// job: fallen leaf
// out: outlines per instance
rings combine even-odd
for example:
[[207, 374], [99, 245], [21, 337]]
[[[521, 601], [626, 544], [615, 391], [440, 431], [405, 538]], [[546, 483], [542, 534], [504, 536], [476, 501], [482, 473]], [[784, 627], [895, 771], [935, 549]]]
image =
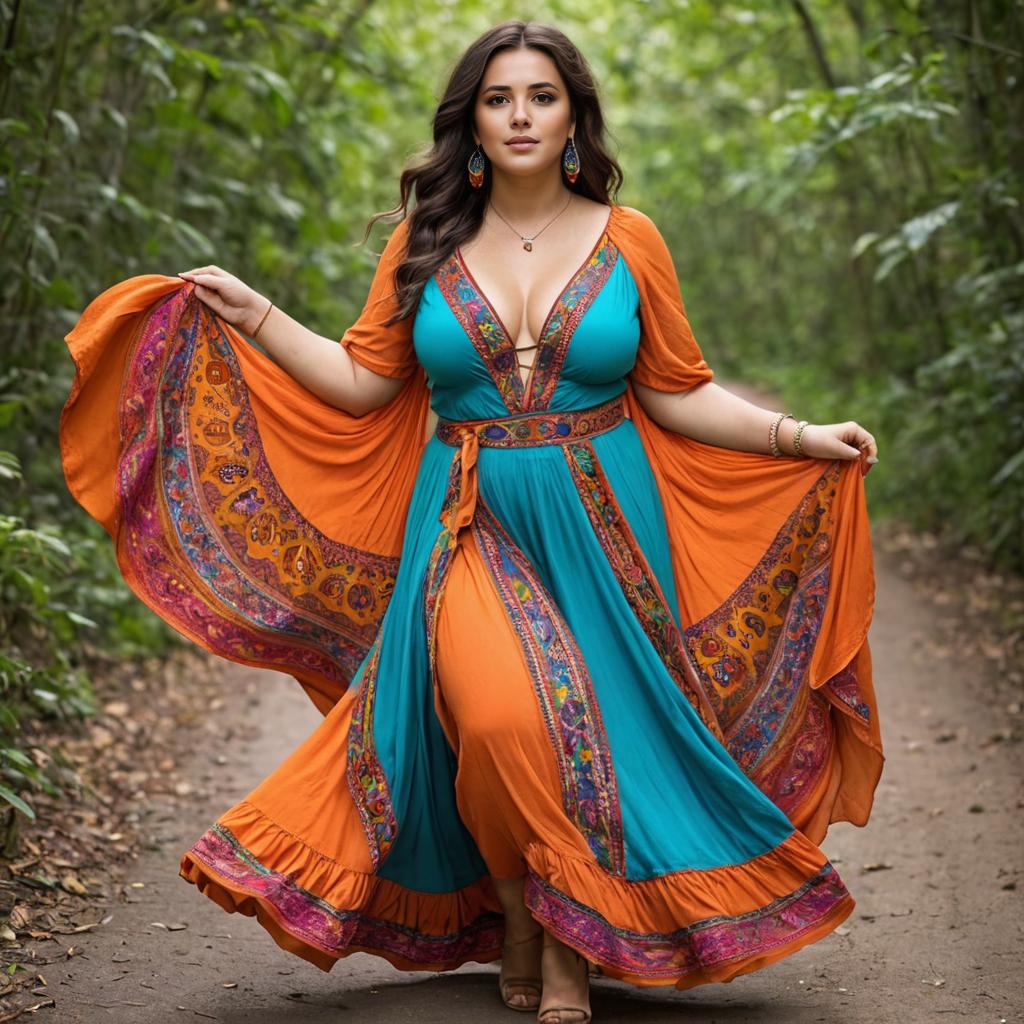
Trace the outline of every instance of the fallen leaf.
[[60, 884], [67, 892], [77, 895], [87, 895], [87, 889], [73, 874], [67, 874], [61, 879]]

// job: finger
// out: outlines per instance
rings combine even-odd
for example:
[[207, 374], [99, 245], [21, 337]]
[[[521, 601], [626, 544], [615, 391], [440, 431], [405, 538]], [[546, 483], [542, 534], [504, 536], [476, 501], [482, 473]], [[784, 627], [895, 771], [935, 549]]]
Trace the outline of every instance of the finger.
[[214, 307], [219, 307], [221, 303], [221, 299], [218, 293], [214, 290], [200, 285], [195, 285], [195, 294], [201, 300]]
[[865, 450], [870, 461], [877, 462], [878, 449], [875, 438], [870, 434], [865, 432], [865, 436], [860, 442], [860, 449]]

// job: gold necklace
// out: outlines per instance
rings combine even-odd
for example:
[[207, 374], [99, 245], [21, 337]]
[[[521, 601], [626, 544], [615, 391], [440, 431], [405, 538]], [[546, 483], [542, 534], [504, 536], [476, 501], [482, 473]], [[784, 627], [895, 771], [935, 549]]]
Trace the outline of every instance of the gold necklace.
[[528, 237], [524, 236], [505, 219], [497, 210], [492, 203], [488, 203], [490, 207], [501, 220], [514, 231], [523, 243], [523, 247], [527, 252], [532, 251], [533, 241], [555, 220], [565, 211], [572, 199], [572, 193], [570, 193], [566, 202], [559, 212], [533, 236]]

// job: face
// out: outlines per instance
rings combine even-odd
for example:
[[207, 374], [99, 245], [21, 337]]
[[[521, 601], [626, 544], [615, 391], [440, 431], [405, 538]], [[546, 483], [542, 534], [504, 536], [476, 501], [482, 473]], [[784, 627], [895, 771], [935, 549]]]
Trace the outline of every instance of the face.
[[[572, 134], [575, 124], [570, 112], [569, 94], [553, 60], [546, 54], [533, 49], [504, 50], [491, 59], [482, 78], [474, 109], [474, 138], [491, 162], [496, 173], [505, 173], [515, 176], [535, 175], [559, 164], [567, 138]], [[509, 140], [521, 135], [536, 140], [534, 144], [510, 145]]]

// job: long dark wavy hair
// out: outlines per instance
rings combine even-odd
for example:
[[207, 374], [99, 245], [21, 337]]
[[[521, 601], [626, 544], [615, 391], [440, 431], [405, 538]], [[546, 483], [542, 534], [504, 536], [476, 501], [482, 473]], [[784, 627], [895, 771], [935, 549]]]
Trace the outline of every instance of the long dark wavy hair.
[[375, 221], [407, 214], [410, 198], [415, 195], [415, 207], [409, 216], [407, 249], [403, 262], [396, 268], [394, 281], [400, 309], [387, 323], [394, 323], [414, 314], [426, 282], [461, 242], [475, 234], [481, 223], [491, 189], [490, 160], [485, 156], [485, 184], [477, 190], [470, 185], [466, 164], [476, 147], [472, 136], [473, 114], [478, 92], [488, 61], [498, 52], [510, 49], [530, 48], [546, 53], [556, 65], [569, 91], [571, 111], [575, 116], [574, 142], [582, 168], [574, 185], [563, 175], [563, 182], [569, 190], [610, 206], [623, 181], [622, 169], [605, 147], [606, 128], [593, 75], [582, 53], [559, 29], [542, 23], [510, 20], [493, 27], [471, 44], [455, 65], [433, 120], [433, 145], [400, 174], [400, 202], [394, 209], [375, 214], [368, 223], [364, 243]]

